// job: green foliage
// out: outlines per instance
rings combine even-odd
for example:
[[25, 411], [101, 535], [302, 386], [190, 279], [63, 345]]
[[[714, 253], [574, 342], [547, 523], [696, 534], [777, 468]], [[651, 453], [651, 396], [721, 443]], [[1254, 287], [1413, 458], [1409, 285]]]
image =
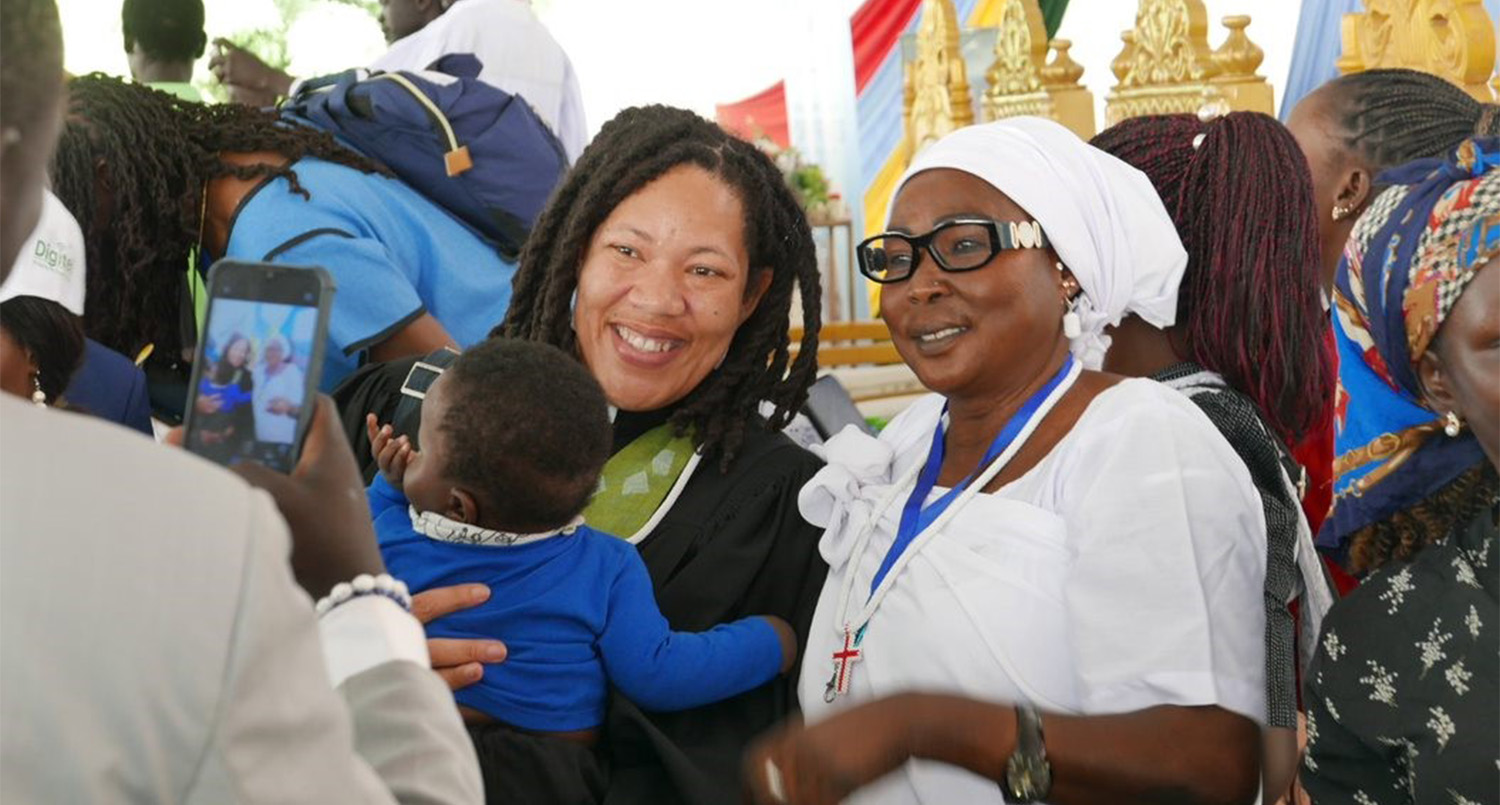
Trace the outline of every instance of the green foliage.
[[795, 191], [805, 210], [827, 204], [829, 200], [830, 185], [820, 166], [813, 164], [801, 163], [799, 159], [799, 164], [788, 177], [790, 186]]

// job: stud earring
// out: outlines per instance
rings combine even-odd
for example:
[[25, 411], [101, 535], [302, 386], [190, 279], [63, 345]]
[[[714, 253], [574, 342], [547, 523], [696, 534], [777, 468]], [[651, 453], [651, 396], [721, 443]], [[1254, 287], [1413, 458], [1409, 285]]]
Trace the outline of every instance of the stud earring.
[[39, 373], [32, 376], [34, 390], [31, 396], [31, 400], [36, 407], [46, 407], [47, 399], [45, 392], [41, 388], [39, 380]]
[[1352, 209], [1341, 205], [1335, 205], [1332, 210], [1332, 219], [1335, 221], [1339, 221], [1350, 216]]
[[1455, 412], [1449, 411], [1444, 418], [1445, 422], [1444, 431], [1448, 437], [1455, 438], [1460, 435], [1463, 425], [1462, 421]]

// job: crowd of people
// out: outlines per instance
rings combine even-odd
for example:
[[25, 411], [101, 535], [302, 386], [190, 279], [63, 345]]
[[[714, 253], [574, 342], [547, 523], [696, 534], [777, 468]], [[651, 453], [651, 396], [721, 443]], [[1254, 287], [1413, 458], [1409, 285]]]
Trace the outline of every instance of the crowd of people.
[[[367, 153], [264, 108], [296, 81], [229, 43], [216, 44], [212, 69], [237, 101], [207, 105], [179, 88], [206, 46], [199, 0], [126, 0], [123, 29], [136, 80], [64, 74], [56, 0], [0, 0], [0, 762], [0, 800], [23, 802], [960, 803], [1500, 803], [1500, 268], [1500, 109], [1423, 72], [1378, 69], [1335, 79], [1300, 101], [1286, 125], [1259, 113], [1135, 117], [1084, 141], [1055, 122], [1026, 116], [962, 128], [913, 156], [879, 230], [855, 250], [900, 357], [929, 392], [874, 435], [851, 427], [808, 449], [784, 434], [816, 378], [821, 293], [817, 254], [806, 216], [769, 156], [695, 113], [660, 105], [625, 109], [586, 141], [572, 66], [525, 5], [514, 0], [384, 0], [385, 70], [420, 70], [447, 53], [475, 53], [485, 82], [530, 102], [571, 162], [513, 256]], [[220, 258], [323, 267], [337, 284], [321, 366], [299, 341], [203, 327], [203, 278]], [[287, 442], [311, 419], [292, 472], [224, 460], [239, 439]], [[311, 373], [332, 396], [303, 394]]]

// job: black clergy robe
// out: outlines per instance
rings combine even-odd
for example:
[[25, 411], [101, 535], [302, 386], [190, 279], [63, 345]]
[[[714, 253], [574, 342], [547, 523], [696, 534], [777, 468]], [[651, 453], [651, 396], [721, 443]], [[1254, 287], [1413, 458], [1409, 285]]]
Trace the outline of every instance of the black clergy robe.
[[[821, 468], [822, 460], [759, 423], [747, 430], [744, 443], [727, 473], [720, 473], [717, 461], [705, 461], [691, 478], [677, 502], [639, 548], [653, 581], [659, 606], [674, 630], [703, 631], [719, 623], [757, 614], [778, 615], [793, 625], [802, 648], [827, 569], [817, 549], [822, 532], [801, 519], [796, 500], [802, 485]], [[718, 704], [676, 713], [644, 713], [619, 694], [612, 697], [601, 745], [610, 767], [607, 803], [727, 803], [740, 801], [740, 757], [750, 741], [796, 711], [797, 668], [766, 685]]]

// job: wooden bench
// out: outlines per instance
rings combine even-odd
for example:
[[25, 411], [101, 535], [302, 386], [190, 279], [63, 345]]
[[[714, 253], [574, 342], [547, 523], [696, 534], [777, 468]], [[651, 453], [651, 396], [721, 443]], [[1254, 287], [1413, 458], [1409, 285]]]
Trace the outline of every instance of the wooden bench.
[[[820, 374], [833, 374], [864, 413], [887, 417], [904, 407], [912, 397], [925, 392], [915, 375], [904, 363], [890, 338], [889, 330], [882, 320], [835, 322], [823, 325], [819, 332], [818, 363]], [[804, 333], [801, 328], [793, 328], [791, 337], [794, 348]]]
[[[821, 369], [867, 365], [880, 366], [902, 364], [902, 359], [890, 339], [890, 334], [886, 324], [879, 320], [825, 323], [819, 331], [818, 352], [818, 364]], [[794, 327], [791, 332], [791, 340], [794, 351], [804, 335], [802, 327]]]

